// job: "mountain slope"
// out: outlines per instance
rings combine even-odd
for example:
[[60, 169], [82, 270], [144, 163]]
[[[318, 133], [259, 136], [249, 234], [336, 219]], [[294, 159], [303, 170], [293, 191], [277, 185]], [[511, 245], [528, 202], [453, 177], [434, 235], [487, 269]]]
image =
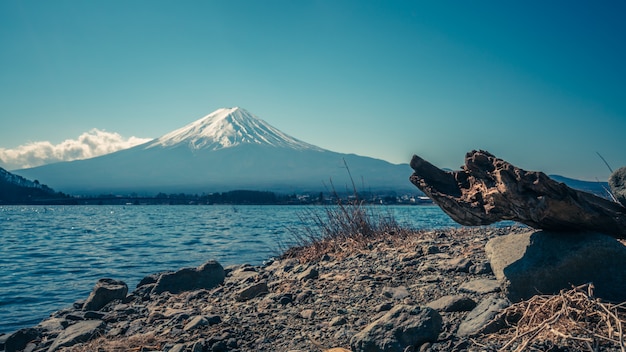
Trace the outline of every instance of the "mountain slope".
[[217, 150], [245, 144], [251, 144], [290, 148], [300, 150], [313, 150], [322, 151], [322, 149], [285, 134], [242, 108], [235, 107], [228, 109], [220, 109], [188, 125], [167, 134], [148, 144], [147, 148], [160, 147], [168, 147], [180, 145], [187, 145], [191, 150], [204, 149]]
[[146, 193], [169, 192], [219, 192], [237, 189], [267, 190], [280, 192], [319, 191], [334, 186], [337, 191], [342, 192], [352, 188], [346, 164], [360, 190], [418, 191], [407, 179], [412, 172], [408, 164], [395, 165], [382, 160], [354, 155], [332, 152], [301, 141], [282, 132], [243, 109], [233, 108], [218, 110], [194, 122], [150, 142], [122, 151], [91, 159], [59, 163], [15, 171], [18, 175], [45, 180], [50, 185], [65, 192], [89, 194], [109, 192], [141, 192]]
[[601, 197], [610, 198], [608, 193], [609, 187], [608, 182], [601, 182], [599, 181], [595, 182], [578, 180], [558, 175], [549, 175], [549, 177], [559, 182], [564, 183], [570, 187], [576, 189], [597, 195]]

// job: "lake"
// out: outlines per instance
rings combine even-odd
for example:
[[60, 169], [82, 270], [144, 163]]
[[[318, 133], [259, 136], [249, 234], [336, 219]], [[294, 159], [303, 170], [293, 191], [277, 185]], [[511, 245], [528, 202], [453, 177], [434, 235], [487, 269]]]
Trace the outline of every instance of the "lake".
[[[163, 271], [196, 266], [214, 258], [224, 266], [247, 263], [257, 265], [280, 253], [280, 243], [289, 244], [293, 229], [302, 228], [310, 211], [324, 212], [325, 208], [318, 206], [263, 206], [217, 205], [151, 206], [0, 206], [0, 333], [8, 333], [23, 327], [35, 325], [54, 311], [70, 306], [75, 300], [87, 298], [98, 279], [107, 277], [121, 280], [127, 283], [131, 292], [143, 276]], [[392, 217], [401, 225], [417, 229], [431, 229], [458, 226], [436, 206], [373, 206], [372, 213]]]

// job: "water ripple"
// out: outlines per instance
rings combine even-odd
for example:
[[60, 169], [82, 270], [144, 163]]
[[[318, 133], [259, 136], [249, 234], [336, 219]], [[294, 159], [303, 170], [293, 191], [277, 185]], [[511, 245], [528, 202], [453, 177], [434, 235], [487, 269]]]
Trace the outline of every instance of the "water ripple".
[[[31, 206], [0, 206], [0, 307], [0, 333], [10, 332], [21, 327], [34, 325], [54, 311], [71, 305], [76, 300], [85, 299], [99, 278], [109, 277], [125, 281], [132, 290], [141, 278], [152, 273], [186, 267], [197, 266], [210, 259], [216, 259], [223, 265], [246, 263], [260, 264], [278, 252], [278, 241], [288, 242], [291, 228], [302, 226], [301, 213], [309, 208], [298, 206]], [[436, 207], [389, 207], [399, 224], [423, 228], [449, 227], [455, 224]]]

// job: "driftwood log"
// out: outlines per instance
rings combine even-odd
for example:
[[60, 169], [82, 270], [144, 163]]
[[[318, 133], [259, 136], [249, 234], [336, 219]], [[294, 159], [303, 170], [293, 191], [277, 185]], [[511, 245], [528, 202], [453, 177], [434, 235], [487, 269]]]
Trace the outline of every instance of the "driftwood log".
[[410, 164], [414, 172], [410, 178], [411, 182], [421, 190], [446, 212], [452, 219], [461, 224], [471, 226], [491, 224], [503, 220], [513, 220], [538, 229], [557, 231], [592, 231], [601, 232], [617, 238], [626, 238], [626, 208], [619, 204], [583, 191], [573, 189], [564, 184], [553, 180], [541, 172], [523, 170], [483, 150], [466, 153], [465, 164], [460, 171], [449, 172], [440, 169], [414, 154]]

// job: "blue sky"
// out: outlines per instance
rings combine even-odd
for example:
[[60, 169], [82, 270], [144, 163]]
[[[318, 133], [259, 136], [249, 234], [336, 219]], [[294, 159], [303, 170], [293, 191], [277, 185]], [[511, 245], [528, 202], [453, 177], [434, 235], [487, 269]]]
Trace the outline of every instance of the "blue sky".
[[0, 5], [0, 151], [10, 151], [30, 143], [44, 141], [53, 146], [95, 130], [113, 133], [122, 138], [155, 138], [224, 107], [241, 106], [286, 133], [326, 149], [375, 157], [397, 163], [408, 162], [415, 153], [439, 166], [458, 169], [467, 151], [482, 148], [522, 168], [589, 180], [606, 180], [610, 172], [595, 152], [600, 152], [614, 169], [626, 165], [626, 4], [622, 1], [592, 2], [575, 1], [523, 2], [481, 1], [138, 1], [25, 1], [3, 0]]

